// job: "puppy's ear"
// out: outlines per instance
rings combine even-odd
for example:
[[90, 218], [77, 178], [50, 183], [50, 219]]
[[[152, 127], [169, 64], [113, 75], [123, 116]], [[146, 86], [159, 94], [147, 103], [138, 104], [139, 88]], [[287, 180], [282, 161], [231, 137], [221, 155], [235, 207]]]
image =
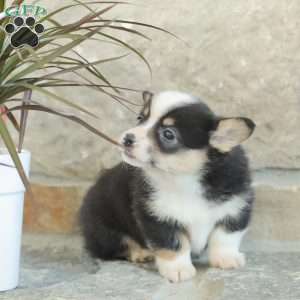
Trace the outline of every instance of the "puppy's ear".
[[234, 147], [238, 145], [247, 139], [253, 132], [255, 127], [255, 123], [251, 120], [247, 118], [225, 118], [218, 120], [217, 126], [215, 130], [211, 134], [209, 142], [210, 145], [215, 148], [222, 152], [228, 152]]
[[154, 95], [154, 94], [149, 91], [144, 91], [142, 95], [143, 95], [143, 99], [144, 103], [145, 104], [149, 103], [152, 99]]

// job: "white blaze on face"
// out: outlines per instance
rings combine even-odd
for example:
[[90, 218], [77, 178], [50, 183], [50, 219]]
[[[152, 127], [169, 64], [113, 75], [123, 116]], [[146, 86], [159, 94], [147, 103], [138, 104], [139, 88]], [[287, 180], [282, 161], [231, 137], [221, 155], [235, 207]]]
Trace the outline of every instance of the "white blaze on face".
[[198, 103], [197, 99], [188, 94], [183, 93], [179, 92], [166, 91], [159, 94], [155, 96], [152, 100], [151, 107], [150, 116], [146, 123], [148, 123], [148, 126], [152, 126], [162, 117], [172, 110], [179, 107], [185, 106], [191, 104]]
[[165, 115], [172, 110], [176, 108], [185, 106], [191, 104], [198, 103], [198, 100], [191, 95], [179, 92], [170, 91], [166, 91], [158, 94], [153, 97], [151, 103], [150, 110], [150, 114], [148, 119], [140, 125], [131, 129], [127, 130], [121, 137], [121, 142], [125, 135], [129, 133], [134, 134], [135, 138], [135, 142], [134, 146], [131, 151], [131, 153], [134, 158], [130, 157], [124, 153], [122, 155], [124, 161], [134, 166], [141, 167], [150, 163], [155, 159], [156, 154], [160, 154], [153, 151], [158, 152], [156, 144], [153, 138], [149, 133], [153, 128], [158, 121]]

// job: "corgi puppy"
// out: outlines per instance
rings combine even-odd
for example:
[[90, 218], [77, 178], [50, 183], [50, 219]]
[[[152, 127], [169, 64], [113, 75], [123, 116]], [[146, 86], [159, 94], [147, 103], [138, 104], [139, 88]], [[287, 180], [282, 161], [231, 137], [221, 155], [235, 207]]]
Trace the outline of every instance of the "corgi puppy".
[[242, 267], [245, 263], [245, 255], [239, 251], [240, 244], [249, 224], [254, 198], [247, 158], [240, 144], [254, 132], [255, 124], [250, 119], [242, 117], [226, 118], [215, 115], [208, 106], [197, 98], [181, 92], [168, 91], [154, 95], [149, 92], [143, 92], [144, 106], [138, 118], [138, 125], [123, 133], [120, 140], [123, 162], [108, 170], [104, 171], [86, 195], [81, 208], [80, 221], [86, 249], [94, 257], [104, 259], [127, 259], [136, 263], [154, 259], [160, 274], [174, 283], [192, 278], [197, 273], [191, 259], [192, 255], [200, 255], [206, 248], [211, 266], [226, 269]]

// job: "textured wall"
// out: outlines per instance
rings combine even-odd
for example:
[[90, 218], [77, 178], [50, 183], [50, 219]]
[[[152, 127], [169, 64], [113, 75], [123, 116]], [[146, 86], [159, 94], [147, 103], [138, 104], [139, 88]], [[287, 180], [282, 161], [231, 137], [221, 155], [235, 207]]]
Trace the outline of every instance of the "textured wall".
[[[175, 33], [187, 42], [188, 46], [182, 42], [162, 33], [146, 30], [152, 38], [152, 42], [125, 35], [121, 38], [136, 45], [151, 63], [153, 70], [153, 79], [151, 80], [144, 64], [132, 54], [114, 65], [103, 65], [102, 69], [114, 84], [142, 89], [150, 89], [156, 91], [168, 89], [176, 89], [190, 92], [203, 98], [217, 113], [229, 116], [243, 115], [254, 119], [257, 125], [256, 133], [246, 144], [254, 168], [300, 168], [300, 101], [300, 0], [249, 0], [245, 1], [231, 0], [141, 0], [135, 2], [139, 5], [116, 8], [112, 16], [151, 23], [165, 28]], [[26, 144], [33, 153], [33, 168], [35, 179], [49, 181], [49, 176], [54, 180], [88, 180], [93, 178], [99, 169], [110, 165], [119, 159], [117, 149], [72, 123], [49, 116], [32, 114]], [[87, 104], [89, 108], [99, 115], [99, 120], [88, 119], [93, 124], [116, 138], [124, 130], [134, 124], [134, 115], [109, 99], [85, 89], [79, 90], [67, 89], [61, 92], [75, 101]], [[78, 49], [89, 56], [91, 60], [127, 52], [116, 47], [102, 45], [90, 46]], [[58, 5], [59, 1], [43, 1], [50, 10]], [[130, 94], [133, 99], [140, 95]], [[63, 15], [64, 19], [73, 17]]]

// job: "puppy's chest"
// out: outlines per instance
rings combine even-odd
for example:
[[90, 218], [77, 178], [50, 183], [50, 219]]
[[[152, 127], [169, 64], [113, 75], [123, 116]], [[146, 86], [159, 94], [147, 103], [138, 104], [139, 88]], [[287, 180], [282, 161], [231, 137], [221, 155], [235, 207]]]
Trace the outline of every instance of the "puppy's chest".
[[184, 225], [188, 225], [197, 222], [206, 222], [212, 219], [214, 210], [214, 205], [204, 197], [204, 189], [197, 177], [182, 177], [180, 178], [172, 178], [172, 180], [158, 180], [153, 183], [155, 191], [151, 197], [150, 208], [155, 215], [163, 220], [175, 220]]
[[240, 195], [233, 196], [224, 202], [220, 199], [208, 200], [205, 196], [205, 187], [202, 186], [199, 178], [192, 176], [184, 177], [170, 177], [164, 178], [154, 177], [150, 178], [150, 183], [155, 191], [151, 196], [148, 207], [151, 213], [157, 217], [162, 221], [172, 222], [176, 221], [183, 226], [188, 232], [191, 239], [192, 251], [198, 254], [205, 247], [209, 235], [217, 222], [222, 220], [226, 217], [231, 216], [236, 217], [246, 205], [244, 198]]

